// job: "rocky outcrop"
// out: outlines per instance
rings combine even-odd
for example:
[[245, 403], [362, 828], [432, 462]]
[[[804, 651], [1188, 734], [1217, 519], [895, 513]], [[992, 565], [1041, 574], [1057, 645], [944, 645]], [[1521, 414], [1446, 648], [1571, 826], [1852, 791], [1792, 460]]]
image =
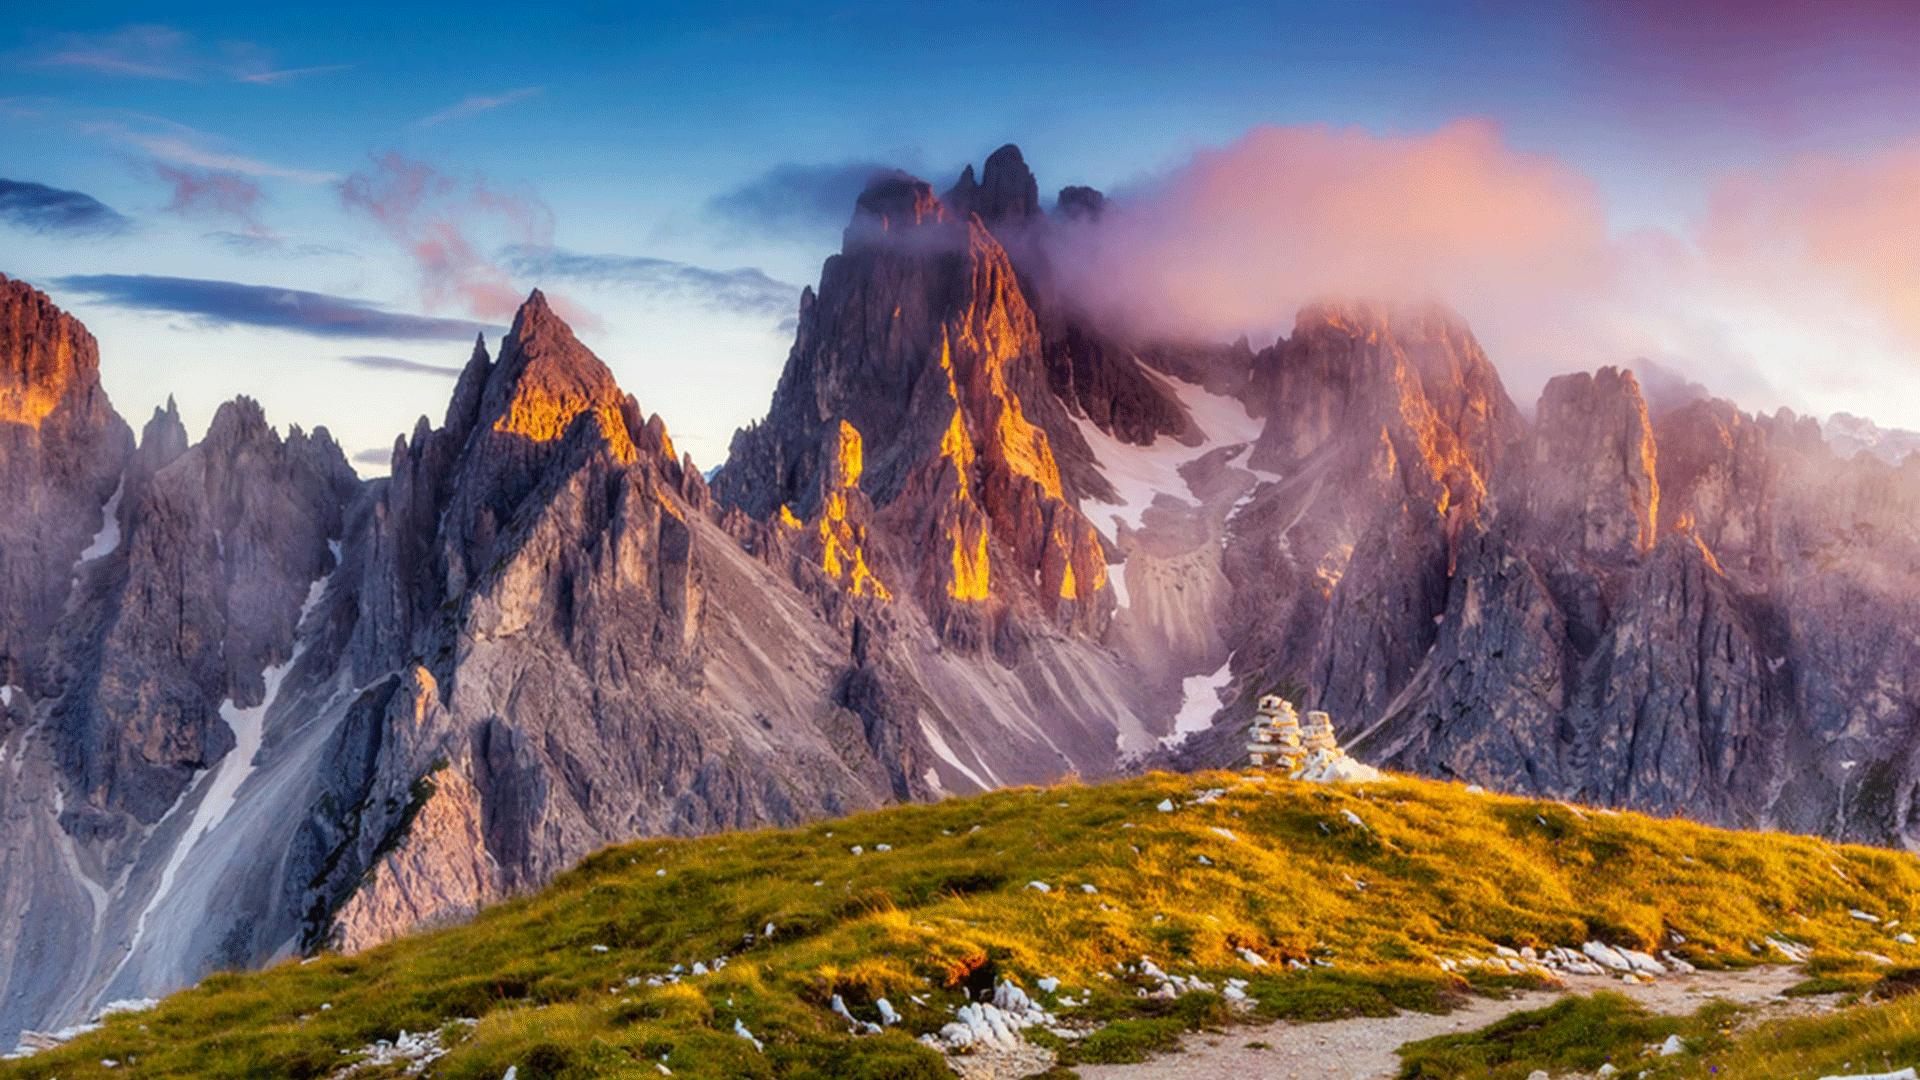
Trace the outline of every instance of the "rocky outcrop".
[[[842, 252], [826, 263], [819, 295], [804, 295], [798, 337], [766, 421], [737, 434], [729, 461], [714, 483], [718, 498], [759, 520], [814, 518], [834, 487], [826, 481], [843, 427], [869, 448], [859, 483], [891, 545], [924, 555], [911, 561], [876, 558], [870, 572], [889, 592], [913, 598], [949, 644], [1015, 657], [1034, 617], [1093, 636], [1103, 628], [1112, 603], [1105, 593], [1105, 558], [1098, 537], [1078, 511], [1054, 445], [1079, 436], [1045, 387], [1041, 336], [1012, 261], [977, 211], [961, 219], [920, 180], [880, 177], [862, 194]], [[970, 171], [948, 198], [987, 210], [1004, 225], [1034, 213], [1032, 182], [1016, 152], [989, 160], [986, 186], [973, 185]], [[1005, 179], [1017, 168], [1025, 184]]]
[[131, 430], [111, 407], [99, 383], [97, 343], [82, 325], [29, 285], [0, 275], [0, 489], [7, 492], [7, 513], [0, 517], [0, 685], [20, 688], [22, 694], [44, 694], [48, 688], [41, 684], [45, 647], [73, 588], [79, 565], [102, 552], [117, 527], [116, 489], [133, 445]]

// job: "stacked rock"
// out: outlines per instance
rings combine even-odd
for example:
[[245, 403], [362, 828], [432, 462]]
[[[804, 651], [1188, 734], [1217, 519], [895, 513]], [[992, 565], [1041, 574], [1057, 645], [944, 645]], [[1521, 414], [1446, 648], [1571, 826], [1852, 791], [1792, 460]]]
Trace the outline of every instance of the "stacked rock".
[[1298, 716], [1292, 703], [1276, 695], [1261, 697], [1247, 747], [1252, 765], [1259, 767], [1274, 765], [1293, 773], [1305, 764], [1309, 752], [1302, 745]]
[[1329, 714], [1323, 711], [1310, 711], [1305, 715], [1307, 721], [1303, 743], [1304, 750], [1309, 758], [1318, 758], [1321, 754], [1338, 755], [1339, 749]]

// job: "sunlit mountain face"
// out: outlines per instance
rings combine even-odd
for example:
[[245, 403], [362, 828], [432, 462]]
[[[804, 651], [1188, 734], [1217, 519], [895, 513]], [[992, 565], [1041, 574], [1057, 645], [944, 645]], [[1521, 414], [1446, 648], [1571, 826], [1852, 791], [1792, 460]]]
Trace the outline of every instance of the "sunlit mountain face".
[[1920, 401], [1911, 360], [1920, 344], [1918, 11], [1841, 3], [1502, 5], [1043, 6], [342, 9], [323, 26], [272, 5], [152, 15], [107, 5], [29, 12], [1, 34], [0, 330], [0, 828], [0, 1036], [61, 1028], [218, 971], [331, 948], [351, 953], [539, 887], [605, 844], [805, 821], [1023, 784], [1240, 765], [1256, 701], [1281, 697], [1336, 727], [1354, 764], [1571, 802], [1912, 848], [1920, 760]]

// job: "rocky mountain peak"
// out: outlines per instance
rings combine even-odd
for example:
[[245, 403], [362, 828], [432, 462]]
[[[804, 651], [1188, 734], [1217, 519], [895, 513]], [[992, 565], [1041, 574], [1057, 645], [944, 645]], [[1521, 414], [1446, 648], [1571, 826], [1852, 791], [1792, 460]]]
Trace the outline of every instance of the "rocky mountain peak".
[[1018, 226], [1039, 215], [1038, 184], [1017, 145], [1005, 144], [987, 158], [979, 182], [975, 182], [970, 164], [943, 199], [956, 215], [963, 219], [969, 215], [975, 215], [991, 228]]
[[496, 364], [486, 365], [484, 343], [478, 343], [468, 371], [486, 370], [487, 380], [481, 403], [481, 419], [497, 433], [520, 436], [537, 443], [553, 442], [565, 435], [577, 416], [591, 411], [600, 414], [620, 456], [631, 461], [633, 447], [621, 408], [626, 399], [606, 365], [575, 336], [570, 326], [551, 308], [543, 294], [536, 288], [516, 314]]
[[0, 421], [37, 425], [71, 396], [78, 399], [99, 395], [97, 346], [94, 338], [78, 321], [55, 306], [47, 296], [26, 283], [0, 275]]
[[852, 248], [858, 239], [871, 239], [949, 221], [947, 207], [935, 196], [929, 184], [904, 172], [896, 172], [873, 175], [857, 200], [854, 215], [847, 231], [845, 247]]
[[138, 470], [149, 475], [166, 466], [186, 452], [190, 444], [188, 434], [181, 419], [173, 396], [169, 395], [165, 407], [156, 407], [151, 417], [143, 428], [137, 451]]
[[1056, 211], [1064, 220], [1094, 222], [1099, 220], [1104, 211], [1106, 203], [1106, 196], [1097, 189], [1085, 186], [1066, 186], [1059, 191], [1056, 201]]

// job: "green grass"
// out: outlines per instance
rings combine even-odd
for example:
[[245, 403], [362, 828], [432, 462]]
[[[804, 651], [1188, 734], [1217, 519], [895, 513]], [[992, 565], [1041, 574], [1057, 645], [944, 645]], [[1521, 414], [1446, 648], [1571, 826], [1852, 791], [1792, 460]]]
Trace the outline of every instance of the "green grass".
[[[1553, 1074], [1577, 1070], [1591, 1075], [1602, 1063], [1612, 1063], [1624, 1080], [1802, 1080], [1820, 1076], [1887, 1072], [1920, 1063], [1920, 997], [1911, 993], [1914, 971], [1898, 969], [1867, 981], [1876, 1003], [1800, 1018], [1751, 1023], [1750, 1011], [1724, 1002], [1711, 1002], [1691, 1017], [1654, 1017], [1623, 996], [1610, 994], [1566, 998], [1547, 1008], [1511, 1015], [1476, 1032], [1446, 1035], [1402, 1048], [1402, 1080], [1518, 1080], [1538, 1068]], [[1669, 1058], [1651, 1052], [1668, 1034], [1680, 1034], [1685, 1051]]]
[[[904, 806], [803, 828], [635, 843], [596, 853], [540, 894], [496, 906], [465, 925], [406, 938], [353, 957], [327, 956], [254, 974], [217, 974], [146, 1013], [120, 1017], [64, 1048], [0, 1065], [0, 1077], [322, 1077], [351, 1060], [340, 1052], [466, 1017], [480, 1020], [429, 1073], [492, 1080], [516, 1065], [520, 1079], [657, 1076], [656, 1061], [684, 1077], [927, 1077], [945, 1075], [943, 1062], [911, 1037], [940, 1027], [967, 989], [1009, 977], [1052, 1006], [1035, 981], [1051, 974], [1082, 1007], [1055, 1009], [1066, 1021], [1101, 1031], [1062, 1049], [1069, 1060], [1121, 1060], [1230, 1019], [1219, 999], [1197, 993], [1174, 1003], [1143, 999], [1118, 965], [1149, 956], [1171, 973], [1245, 978], [1258, 1016], [1314, 1019], [1449, 1007], [1475, 988], [1438, 968], [1437, 957], [1599, 940], [1646, 949], [1668, 946], [1701, 966], [1740, 966], [1771, 958], [1749, 947], [1771, 933], [1843, 958], [1864, 949], [1920, 965], [1920, 950], [1895, 943], [1888, 929], [1849, 918], [1850, 907], [1912, 923], [1920, 862], [1899, 853], [1780, 834], [1739, 833], [1631, 814], [1607, 814], [1412, 780], [1328, 788], [1221, 773], [1001, 792], [929, 806]], [[826, 1007], [837, 992], [862, 1019], [877, 1020], [880, 996], [904, 1013], [903, 1030], [855, 1039]], [[725, 969], [673, 985], [628, 987], [625, 980], [727, 955]], [[1228, 789], [1217, 801], [1158, 813], [1162, 798], [1184, 805], [1207, 788]], [[766, 1044], [763, 1053], [732, 1033], [738, 1020]], [[1909, 1016], [1920, 998], [1883, 1007]], [[1240, 947], [1272, 962], [1250, 969]]]

